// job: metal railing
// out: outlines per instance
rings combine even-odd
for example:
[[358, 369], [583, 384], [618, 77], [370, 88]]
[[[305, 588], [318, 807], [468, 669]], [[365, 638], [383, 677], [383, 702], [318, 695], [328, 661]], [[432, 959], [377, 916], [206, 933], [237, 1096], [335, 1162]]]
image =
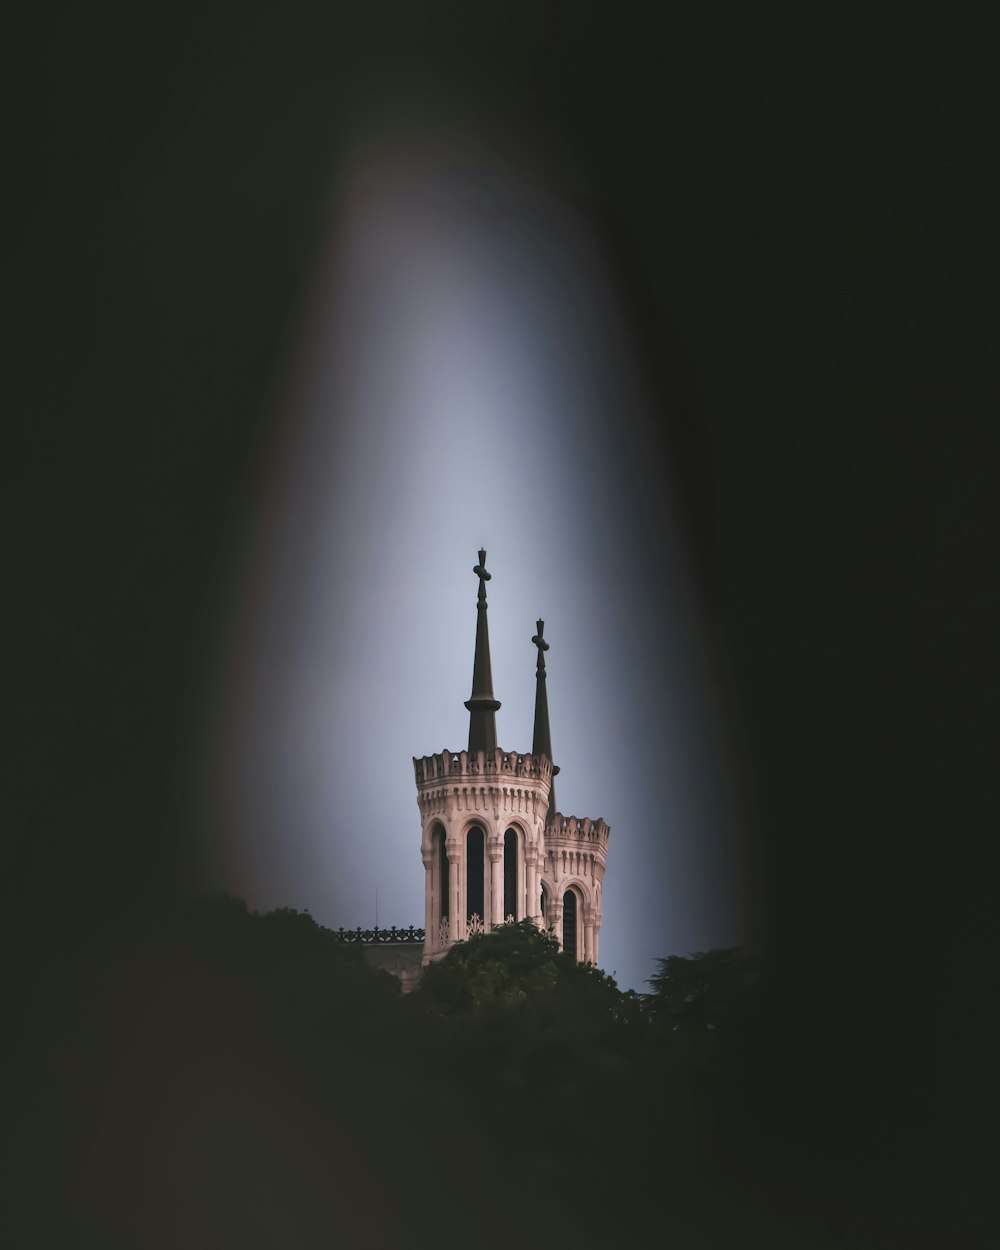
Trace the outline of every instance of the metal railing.
[[400, 929], [395, 926], [384, 928], [363, 929], [359, 927], [352, 929], [339, 928], [333, 932], [337, 941], [345, 943], [376, 944], [397, 944], [401, 943], [412, 944], [423, 943], [425, 939], [425, 929], [412, 926]]

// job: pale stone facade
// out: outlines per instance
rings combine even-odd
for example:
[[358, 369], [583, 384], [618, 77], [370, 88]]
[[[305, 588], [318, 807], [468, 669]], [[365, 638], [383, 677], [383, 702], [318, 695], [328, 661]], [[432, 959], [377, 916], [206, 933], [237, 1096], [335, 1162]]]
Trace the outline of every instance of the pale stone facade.
[[546, 911], [546, 926], [551, 928], [565, 948], [563, 922], [566, 893], [573, 890], [577, 897], [577, 957], [594, 964], [598, 964], [598, 939], [602, 918], [602, 893], [610, 829], [603, 819], [567, 817], [555, 812], [553, 820], [545, 829], [544, 840], [542, 886], [551, 900], [551, 909]]
[[[425, 924], [424, 963], [444, 953], [448, 946], [487, 926], [528, 918], [538, 925], [552, 930], [564, 946], [563, 922], [564, 902], [567, 889], [576, 893], [578, 913], [576, 957], [598, 963], [598, 937], [602, 916], [601, 897], [610, 828], [602, 819], [565, 817], [558, 813], [547, 822], [553, 764], [544, 756], [522, 755], [497, 748], [493, 753], [446, 752], [414, 760], [422, 831], [421, 852], [425, 870]], [[468, 834], [478, 827], [484, 834], [483, 883], [484, 915], [470, 910]], [[505, 853], [505, 836], [510, 830], [516, 838], [514, 904], [512, 911], [504, 888], [510, 871]]]
[[509, 920], [528, 920], [551, 931], [578, 959], [597, 964], [609, 827], [602, 819], [566, 817], [554, 810], [554, 779], [559, 770], [551, 760], [545, 679], [543, 621], [533, 641], [538, 649], [535, 728], [532, 753], [507, 752], [496, 746], [494, 716], [500, 705], [493, 697], [486, 621], [485, 554], [482, 550], [476, 571], [480, 582], [473, 692], [470, 702], [470, 749], [413, 758], [421, 825], [421, 852], [425, 870], [425, 919], [424, 964], [443, 955], [450, 945]]

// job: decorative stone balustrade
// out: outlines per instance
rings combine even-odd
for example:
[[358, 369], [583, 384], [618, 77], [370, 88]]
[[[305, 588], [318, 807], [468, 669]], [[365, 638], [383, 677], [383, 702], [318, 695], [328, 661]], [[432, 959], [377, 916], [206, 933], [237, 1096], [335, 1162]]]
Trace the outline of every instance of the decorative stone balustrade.
[[[469, 917], [466, 924], [466, 937], [469, 938], [497, 930], [502, 926], [495, 924], [487, 924], [483, 917], [477, 913]], [[452, 935], [449, 917], [445, 916], [435, 926], [437, 937], [436, 947], [438, 951], [445, 951], [452, 943]], [[348, 931], [347, 935], [341, 941], [374, 940], [388, 941], [388, 938], [374, 939], [364, 936], [360, 939], [356, 938], [353, 931]], [[513, 915], [507, 914], [503, 920], [502, 925], [513, 925], [517, 922]], [[422, 935], [424, 931], [420, 929], [418, 932]], [[411, 940], [398, 938], [394, 940]]]

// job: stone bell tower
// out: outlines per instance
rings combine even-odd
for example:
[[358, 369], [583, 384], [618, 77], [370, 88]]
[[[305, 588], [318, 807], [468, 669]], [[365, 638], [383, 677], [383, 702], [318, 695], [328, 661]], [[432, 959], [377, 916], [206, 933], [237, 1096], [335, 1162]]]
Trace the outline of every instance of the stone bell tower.
[[546, 687], [544, 621], [537, 621], [536, 701], [531, 754], [505, 751], [496, 744], [496, 713], [500, 706], [493, 693], [488, 627], [486, 551], [481, 549], [475, 572], [479, 580], [472, 695], [465, 705], [470, 715], [468, 748], [413, 759], [422, 829], [421, 851], [425, 870], [425, 921], [424, 964], [443, 955], [450, 945], [505, 922], [526, 919], [553, 932], [576, 958], [597, 964], [604, 878], [609, 830], [604, 821], [562, 816], [555, 808], [554, 779], [560, 770], [553, 766]]

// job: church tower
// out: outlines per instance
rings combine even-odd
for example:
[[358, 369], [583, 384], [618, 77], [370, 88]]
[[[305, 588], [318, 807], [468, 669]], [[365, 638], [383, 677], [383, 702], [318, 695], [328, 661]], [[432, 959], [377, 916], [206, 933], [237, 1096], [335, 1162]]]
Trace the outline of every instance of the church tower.
[[481, 549], [474, 572], [479, 579], [472, 693], [465, 705], [470, 715], [468, 750], [443, 752], [413, 760], [422, 830], [421, 852], [425, 869], [425, 917], [424, 964], [441, 956], [453, 944], [505, 922], [528, 919], [554, 933], [563, 948], [579, 959], [597, 963], [602, 911], [601, 899], [609, 833], [605, 821], [562, 816], [555, 808], [554, 778], [560, 770], [553, 764], [546, 687], [544, 621], [536, 622], [536, 700], [531, 754], [512, 753], [497, 746], [496, 713], [500, 706], [493, 693], [488, 627], [486, 551]]

